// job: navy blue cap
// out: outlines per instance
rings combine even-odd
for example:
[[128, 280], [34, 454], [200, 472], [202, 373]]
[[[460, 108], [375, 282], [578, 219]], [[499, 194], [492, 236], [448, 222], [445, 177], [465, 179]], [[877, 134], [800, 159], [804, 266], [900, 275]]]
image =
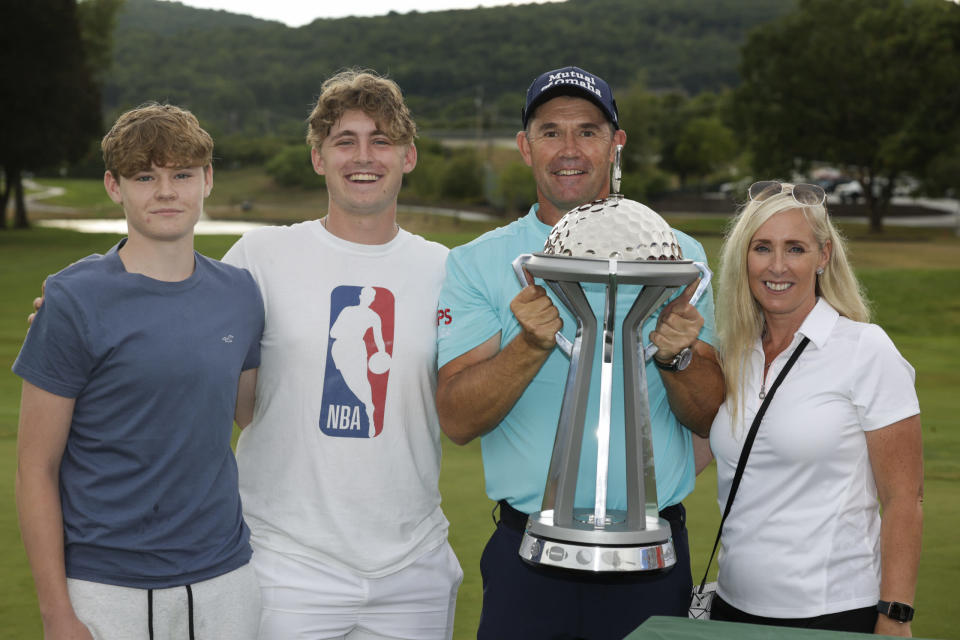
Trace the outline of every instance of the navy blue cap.
[[522, 122], [524, 130], [538, 106], [554, 97], [563, 96], [570, 96], [588, 99], [598, 106], [615, 128], [619, 129], [617, 106], [610, 87], [602, 78], [577, 67], [569, 66], [544, 73], [536, 78], [527, 90], [525, 107], [522, 111]]

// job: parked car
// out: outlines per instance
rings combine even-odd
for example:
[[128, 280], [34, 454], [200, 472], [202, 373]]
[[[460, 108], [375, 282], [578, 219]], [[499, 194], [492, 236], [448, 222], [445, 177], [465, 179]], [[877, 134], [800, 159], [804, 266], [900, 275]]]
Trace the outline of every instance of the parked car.
[[815, 179], [813, 183], [822, 187], [827, 194], [833, 193], [837, 186], [843, 184], [847, 183], [854, 180], [848, 176], [842, 175], [841, 176], [826, 178]]
[[859, 181], [855, 180], [850, 181], [837, 184], [832, 191], [832, 195], [841, 202], [847, 204], [851, 204], [859, 202], [864, 198], [864, 191], [862, 186]]
[[[854, 203], [861, 202], [864, 198], [864, 188], [858, 180], [851, 180], [836, 185], [832, 192], [833, 200], [845, 203]], [[919, 183], [916, 179], [909, 176], [901, 176], [895, 181], [891, 196], [898, 197], [911, 197], [919, 188]], [[874, 197], [881, 197], [882, 189], [887, 183], [887, 179], [883, 177], [876, 177], [872, 186]]]

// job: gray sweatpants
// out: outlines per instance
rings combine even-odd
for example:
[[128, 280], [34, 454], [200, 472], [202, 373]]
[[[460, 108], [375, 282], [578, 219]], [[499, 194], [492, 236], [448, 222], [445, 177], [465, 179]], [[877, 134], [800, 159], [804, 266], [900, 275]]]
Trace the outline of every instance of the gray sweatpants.
[[252, 567], [248, 564], [240, 568], [212, 579], [186, 586], [150, 590], [124, 587], [73, 579], [67, 581], [71, 602], [78, 617], [88, 628], [96, 640], [256, 640], [261, 610], [259, 585]]

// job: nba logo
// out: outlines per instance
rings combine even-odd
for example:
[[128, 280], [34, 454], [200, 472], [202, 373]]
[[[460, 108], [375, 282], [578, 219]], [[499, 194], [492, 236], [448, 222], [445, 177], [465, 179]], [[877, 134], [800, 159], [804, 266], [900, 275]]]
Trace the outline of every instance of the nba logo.
[[379, 287], [339, 286], [331, 292], [330, 323], [319, 427], [324, 434], [337, 437], [371, 438], [381, 433], [383, 427], [386, 392], [392, 358], [395, 308], [394, 296], [389, 290]]

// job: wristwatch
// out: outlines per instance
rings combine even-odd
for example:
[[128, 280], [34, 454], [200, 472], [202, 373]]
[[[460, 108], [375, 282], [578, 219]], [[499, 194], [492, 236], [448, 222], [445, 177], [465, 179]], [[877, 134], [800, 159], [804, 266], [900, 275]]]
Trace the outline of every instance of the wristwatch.
[[656, 366], [662, 370], [671, 371], [683, 371], [688, 367], [692, 359], [692, 349], [689, 347], [685, 347], [670, 360], [666, 362], [662, 362], [654, 356], [653, 360]]
[[913, 619], [915, 611], [913, 607], [904, 603], [894, 601], [890, 602], [880, 600], [877, 605], [877, 610], [891, 619], [897, 622], [902, 623], [908, 622]]

